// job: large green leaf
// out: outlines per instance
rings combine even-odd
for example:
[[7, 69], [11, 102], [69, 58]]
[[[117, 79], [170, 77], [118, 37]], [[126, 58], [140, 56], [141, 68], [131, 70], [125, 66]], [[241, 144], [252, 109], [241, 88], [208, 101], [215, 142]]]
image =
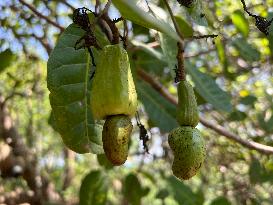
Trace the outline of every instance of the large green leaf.
[[198, 93], [208, 102], [213, 105], [216, 109], [222, 110], [228, 112], [232, 110], [231, 100], [229, 95], [218, 86], [213, 78], [209, 75], [200, 71], [192, 64], [188, 61], [186, 61], [185, 64], [187, 71], [191, 76], [195, 84], [195, 88]]
[[246, 96], [241, 98], [239, 102], [240, 103], [246, 105], [252, 106], [253, 107], [255, 102], [257, 101], [257, 97], [256, 97], [252, 95], [248, 95]]
[[176, 107], [164, 98], [161, 95], [145, 82], [142, 81], [137, 83], [137, 90], [139, 99], [141, 100], [150, 119], [154, 124], [160, 128], [162, 132], [170, 132], [173, 128], [178, 127], [178, 123], [176, 121], [175, 117]]
[[[164, 56], [164, 58], [161, 58], [166, 60], [170, 69], [175, 69], [175, 66], [177, 63], [176, 57], [177, 53], [177, 45], [176, 41], [175, 41], [168, 36], [162, 33], [161, 32], [159, 36], [160, 38], [160, 43]], [[174, 74], [174, 72], [172, 73]], [[172, 76], [174, 77], [174, 75]]]
[[113, 0], [112, 2], [119, 11], [124, 18], [129, 20], [136, 24], [140, 25], [144, 27], [157, 30], [166, 34], [178, 41], [180, 41], [181, 40], [175, 31], [170, 25], [165, 22], [161, 20], [157, 19], [148, 13], [144, 11], [136, 5], [136, 1], [132, 0]]
[[[90, 93], [91, 81], [89, 80], [91, 63], [90, 62], [90, 57], [87, 51], [83, 49], [77, 50], [74, 49], [75, 42], [84, 34], [84, 31], [78, 28], [74, 25], [70, 25], [61, 36], [57, 44], [49, 58], [47, 66], [47, 85], [50, 92], [49, 96], [55, 122], [54, 124], [57, 130], [60, 134], [65, 144], [74, 151], [80, 153], [92, 152], [93, 153], [103, 153], [101, 136], [102, 126], [94, 122], [89, 108], [90, 106]], [[98, 56], [96, 55], [96, 60]]]
[[122, 191], [124, 196], [128, 201], [130, 205], [141, 205], [141, 198], [149, 193], [149, 188], [145, 187], [142, 187], [142, 186], [137, 176], [131, 173], [127, 175], [123, 183], [123, 187]]
[[218, 197], [213, 200], [210, 204], [211, 205], [231, 205], [231, 204], [227, 198], [222, 196], [220, 197]]
[[221, 37], [217, 37], [215, 40], [215, 44], [217, 51], [218, 56], [221, 63], [223, 67], [224, 72], [226, 70], [227, 70], [228, 65], [228, 61], [226, 55], [225, 47], [223, 41]]
[[193, 31], [194, 33], [193, 29], [190, 24], [186, 21], [180, 16], [175, 16], [175, 19], [183, 36], [185, 38], [192, 37], [193, 35]]
[[163, 188], [164, 189], [161, 189], [157, 192], [156, 197], [157, 198], [163, 200], [167, 197], [169, 196], [169, 191], [167, 189]]
[[182, 182], [175, 178], [175, 177], [172, 176], [167, 179], [168, 185], [168, 187], [175, 200], [179, 203], [177, 204], [190, 205], [202, 205], [203, 203], [202, 196], [193, 192], [190, 187], [189, 187]]
[[161, 60], [164, 58], [163, 54], [155, 49], [148, 46], [148, 45], [138, 41], [134, 40], [133, 40], [130, 42], [138, 48], [159, 60], [163, 61]]
[[100, 166], [105, 168], [106, 169], [111, 169], [113, 168], [113, 164], [108, 160], [105, 154], [98, 154], [97, 156], [97, 160]]
[[[258, 114], [257, 115], [258, 123], [261, 128], [267, 133], [269, 133], [267, 134], [273, 133], [273, 115], [270, 115], [272, 116], [268, 119], [265, 119], [266, 113], [267, 112], [263, 112]], [[271, 112], [273, 112], [273, 109], [271, 109]]]
[[245, 60], [249, 62], [252, 62], [260, 60], [260, 56], [261, 56], [259, 51], [252, 45], [247, 42], [244, 38], [236, 38], [232, 43], [232, 44], [238, 51], [241, 57]]
[[262, 164], [261, 164], [259, 160], [255, 159], [252, 159], [251, 166], [250, 164], [249, 170], [249, 174], [250, 182], [254, 184], [256, 183], [273, 182], [273, 172], [272, 168], [270, 169], [266, 169], [266, 167]]
[[242, 112], [238, 110], [235, 110], [233, 111], [229, 114], [228, 119], [230, 121], [242, 121], [247, 118], [247, 114], [244, 112]]
[[190, 15], [193, 21], [198, 24], [204, 26], [208, 26], [208, 23], [206, 18], [204, 18], [202, 14], [204, 14], [203, 3], [203, 1], [201, 0], [195, 0], [194, 5], [189, 8], [186, 9], [188, 15]]
[[236, 11], [232, 13], [231, 18], [232, 21], [235, 26], [240, 33], [245, 37], [247, 37], [249, 33], [249, 25], [248, 21], [245, 17], [243, 13], [239, 10], [236, 10]]
[[0, 53], [0, 73], [11, 64], [16, 57], [16, 55], [14, 55], [10, 49], [8, 49]]
[[99, 171], [91, 171], [83, 180], [80, 189], [80, 201], [79, 205], [105, 205], [107, 202], [107, 192], [109, 185], [107, 177], [104, 174]]

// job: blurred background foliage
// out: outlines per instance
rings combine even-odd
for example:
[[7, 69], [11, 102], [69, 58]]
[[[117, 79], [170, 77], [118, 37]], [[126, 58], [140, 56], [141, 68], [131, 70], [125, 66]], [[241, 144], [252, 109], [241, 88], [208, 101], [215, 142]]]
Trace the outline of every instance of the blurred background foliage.
[[[167, 135], [170, 130], [177, 126], [175, 118], [175, 106], [144, 80], [148, 76], [159, 82], [175, 97], [176, 93], [174, 78], [176, 47], [175, 42], [166, 35], [129, 22], [129, 43], [128, 52], [130, 56], [139, 98], [139, 109], [141, 120], [150, 131], [152, 136], [149, 145], [151, 154], [145, 154], [139, 139], [139, 131], [133, 118], [134, 132], [131, 138], [130, 151], [127, 162], [121, 167], [112, 167], [103, 155], [86, 154], [80, 155], [66, 149], [59, 135], [50, 125], [50, 107], [46, 82], [46, 62], [62, 31], [72, 22], [71, 17], [74, 8], [85, 7], [94, 10], [95, 1], [88, 0], [1, 0], [0, 5], [0, 135], [0, 204], [18, 204], [23, 203], [42, 204], [88, 204], [139, 205], [143, 204], [160, 205], [227, 205], [231, 204], [262, 205], [273, 204], [273, 161], [272, 154], [265, 154], [250, 149], [230, 140], [199, 123], [199, 128], [206, 141], [207, 155], [205, 162], [199, 174], [190, 180], [182, 182], [173, 177], [171, 171], [172, 156], [167, 143]], [[273, 51], [273, 34], [271, 25], [270, 33], [267, 37], [255, 27], [255, 22], [244, 11], [240, 0], [203, 1], [197, 0], [194, 8], [186, 9], [174, 1], [169, 1], [185, 37], [185, 55], [188, 78], [195, 87], [201, 116], [206, 120], [223, 127], [246, 141], [250, 140], [273, 147], [273, 82], [272, 73]], [[246, 2], [248, 8], [251, 12], [269, 19], [273, 16], [273, 0], [255, 0]], [[161, 1], [149, 0], [150, 10], [160, 18], [171, 24], [166, 8]], [[218, 34], [218, 38], [196, 39], [192, 36]], [[119, 17], [118, 11], [112, 6], [109, 12], [111, 18]], [[145, 11], [149, 10], [145, 1], [141, 0], [137, 4]], [[117, 25], [122, 29], [122, 23]]]

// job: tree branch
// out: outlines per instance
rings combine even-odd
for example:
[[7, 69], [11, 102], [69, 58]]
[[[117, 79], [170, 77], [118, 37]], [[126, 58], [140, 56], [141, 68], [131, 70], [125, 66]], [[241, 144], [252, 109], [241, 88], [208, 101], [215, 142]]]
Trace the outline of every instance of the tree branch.
[[[242, 145], [243, 146], [248, 148], [252, 150], [255, 150], [263, 154], [269, 155], [273, 155], [273, 147], [254, 142], [254, 141], [249, 140], [245, 140], [241, 138], [235, 134], [227, 130], [222, 126], [215, 124], [217, 123], [211, 122], [209, 121], [201, 117], [200, 116], [200, 121], [204, 126], [209, 128], [213, 130], [219, 134]], [[170, 102], [176, 105], [177, 105], [177, 99], [170, 94], [167, 90], [161, 83], [157, 81], [151, 76], [143, 70], [138, 68], [137, 73], [142, 79], [148, 83], [164, 97]]]
[[62, 32], [64, 31], [64, 28], [55, 22], [50, 19], [46, 16], [45, 16], [38, 11], [34, 7], [23, 0], [20, 0], [18, 1], [27, 7], [36, 15], [41, 18], [45, 20], [50, 24], [56, 27]]

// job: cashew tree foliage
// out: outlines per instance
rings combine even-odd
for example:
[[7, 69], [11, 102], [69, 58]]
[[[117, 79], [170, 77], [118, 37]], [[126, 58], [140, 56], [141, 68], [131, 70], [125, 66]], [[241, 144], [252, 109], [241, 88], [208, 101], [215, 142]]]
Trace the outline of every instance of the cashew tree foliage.
[[221, 0], [47, 0], [1, 0], [0, 5], [0, 204], [95, 205], [236, 205], [273, 205], [273, 69], [273, 0]]

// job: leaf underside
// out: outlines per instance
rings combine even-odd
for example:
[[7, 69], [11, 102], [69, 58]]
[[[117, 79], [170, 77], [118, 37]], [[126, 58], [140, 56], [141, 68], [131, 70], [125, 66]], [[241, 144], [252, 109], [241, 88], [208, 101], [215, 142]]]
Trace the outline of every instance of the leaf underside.
[[75, 50], [74, 47], [76, 41], [83, 36], [84, 31], [72, 24], [64, 31], [49, 58], [47, 66], [47, 85], [50, 92], [49, 96], [55, 127], [60, 134], [65, 144], [71, 149], [76, 152], [81, 153], [91, 152], [96, 154], [103, 153], [101, 137], [102, 125], [96, 124], [92, 117], [92, 114], [90, 110], [90, 93], [91, 81], [89, 80], [91, 64], [90, 63], [90, 58], [88, 52], [84, 49]]

